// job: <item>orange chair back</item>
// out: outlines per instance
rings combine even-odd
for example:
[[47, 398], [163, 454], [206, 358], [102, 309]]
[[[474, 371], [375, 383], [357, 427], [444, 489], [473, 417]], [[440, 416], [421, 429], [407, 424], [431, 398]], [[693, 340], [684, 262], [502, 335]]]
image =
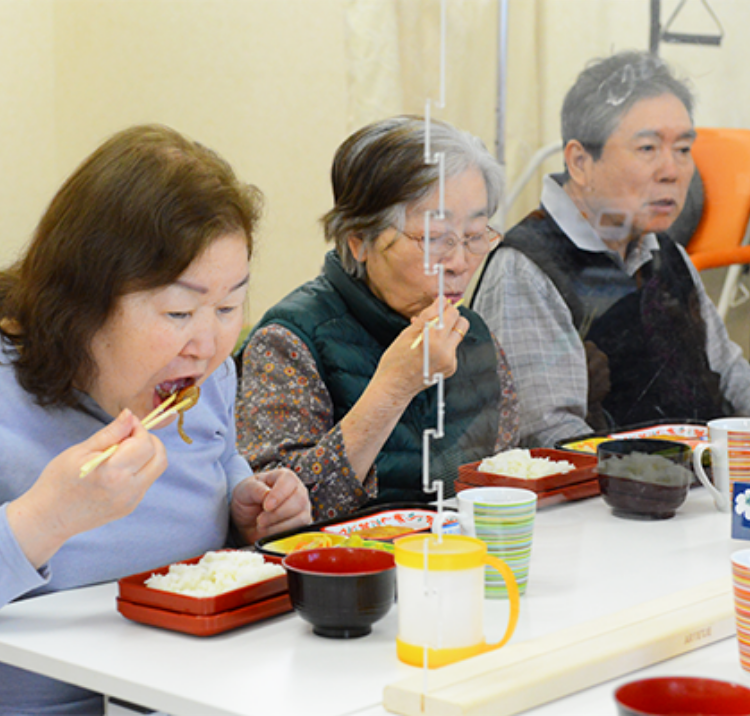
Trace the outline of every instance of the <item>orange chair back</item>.
[[731, 128], [698, 128], [692, 153], [703, 182], [705, 200], [701, 221], [686, 248], [698, 270], [750, 261], [750, 248], [740, 249], [750, 217], [750, 130]]

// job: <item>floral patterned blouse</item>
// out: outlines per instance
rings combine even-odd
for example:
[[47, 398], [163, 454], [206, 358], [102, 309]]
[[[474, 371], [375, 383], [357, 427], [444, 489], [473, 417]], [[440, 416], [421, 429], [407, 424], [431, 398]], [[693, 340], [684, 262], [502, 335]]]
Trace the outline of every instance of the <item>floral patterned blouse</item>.
[[[357, 478], [349, 462], [340, 426], [333, 422], [333, 404], [326, 386], [319, 374], [314, 358], [304, 342], [292, 331], [277, 324], [269, 324], [256, 332], [245, 348], [237, 406], [238, 449], [256, 472], [282, 466], [293, 469], [308, 488], [313, 510], [313, 519], [317, 521], [349, 514], [377, 495], [376, 469], [374, 464], [362, 484]], [[500, 416], [496, 452], [518, 444], [519, 413], [517, 396], [505, 355], [496, 342], [501, 393]]]

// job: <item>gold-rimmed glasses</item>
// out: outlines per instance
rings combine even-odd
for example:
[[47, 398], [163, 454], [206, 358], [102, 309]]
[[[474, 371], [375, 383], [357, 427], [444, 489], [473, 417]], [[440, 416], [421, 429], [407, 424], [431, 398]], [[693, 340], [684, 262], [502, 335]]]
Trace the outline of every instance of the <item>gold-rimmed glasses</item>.
[[[502, 238], [502, 234], [488, 225], [484, 230], [478, 233], [462, 238], [451, 232], [435, 236], [429, 236], [429, 256], [438, 263], [449, 256], [459, 245], [463, 245], [468, 252], [477, 256], [484, 256], [497, 246]], [[423, 253], [425, 237], [412, 235], [402, 230], [392, 227], [399, 233], [418, 244]]]

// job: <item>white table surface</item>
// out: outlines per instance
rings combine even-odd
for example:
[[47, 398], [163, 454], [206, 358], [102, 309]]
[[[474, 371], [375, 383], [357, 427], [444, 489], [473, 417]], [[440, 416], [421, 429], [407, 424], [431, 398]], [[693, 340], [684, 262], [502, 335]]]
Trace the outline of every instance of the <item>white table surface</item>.
[[[178, 716], [273, 715], [280, 716], [381, 716], [388, 713], [381, 705], [383, 686], [418, 672], [396, 658], [397, 606], [375, 626], [369, 636], [352, 640], [331, 640], [315, 636], [308, 624], [292, 613], [212, 637], [195, 637], [141, 625], [124, 619], [116, 610], [117, 584], [106, 584], [13, 603], [0, 611], [0, 660]], [[695, 489], [673, 519], [653, 523], [615, 518], [600, 498], [542, 509], [536, 519], [529, 586], [523, 602], [513, 643], [543, 635], [730, 574], [729, 556], [750, 544], [730, 539], [729, 515], [716, 512], [704, 489]], [[750, 684], [750, 675], [740, 669], [735, 639], [726, 639], [690, 653], [528, 711], [533, 716], [603, 716], [616, 713], [612, 693], [616, 685], [649, 674], [695, 674]], [[506, 602], [486, 601], [487, 635], [491, 642], [503, 634]]]

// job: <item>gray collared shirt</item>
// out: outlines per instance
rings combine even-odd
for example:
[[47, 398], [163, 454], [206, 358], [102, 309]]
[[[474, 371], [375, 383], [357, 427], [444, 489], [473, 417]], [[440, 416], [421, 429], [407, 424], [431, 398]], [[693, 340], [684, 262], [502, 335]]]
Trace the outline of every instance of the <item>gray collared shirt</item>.
[[[567, 305], [550, 279], [528, 257], [513, 249], [507, 248], [497, 252], [487, 268], [472, 305], [499, 339], [508, 359], [517, 389], [521, 412], [520, 439], [523, 446], [553, 446], [557, 441], [592, 432], [592, 428], [586, 423], [588, 384], [585, 350]], [[721, 390], [739, 415], [750, 415], [750, 366], [743, 356], [741, 348], [730, 340], [725, 327], [715, 307], [707, 295], [697, 272], [682, 247], [678, 247], [683, 254], [695, 283], [707, 332], [707, 354], [711, 369], [721, 375]], [[550, 176], [544, 178], [541, 204], [576, 246], [587, 251], [610, 252], [630, 276], [650, 260], [658, 245], [655, 235], [647, 234], [627, 252], [624, 261], [605, 244], [555, 179]]]

